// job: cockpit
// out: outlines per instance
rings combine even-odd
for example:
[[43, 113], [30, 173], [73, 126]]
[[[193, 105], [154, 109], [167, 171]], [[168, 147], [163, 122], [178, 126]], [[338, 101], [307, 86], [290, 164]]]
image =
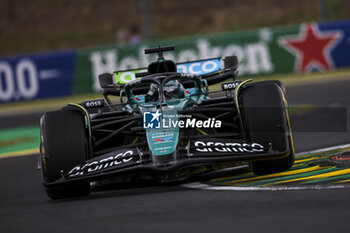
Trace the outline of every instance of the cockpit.
[[[176, 99], [180, 99], [185, 97], [185, 90], [182, 84], [177, 80], [172, 80], [164, 85], [163, 88], [163, 93], [166, 100]], [[151, 102], [158, 101], [159, 99], [159, 93], [160, 89], [158, 84], [152, 83], [149, 90], [145, 96], [145, 102]]]
[[190, 79], [182, 77], [178, 73], [176, 77], [168, 79], [169, 76], [160, 75], [149, 79], [143, 79], [137, 82], [138, 83], [128, 84], [126, 90], [129, 101], [133, 99], [140, 104], [144, 103], [161, 102], [166, 102], [170, 101], [183, 99], [192, 96], [196, 93], [202, 93], [200, 83], [196, 83], [195, 79]]

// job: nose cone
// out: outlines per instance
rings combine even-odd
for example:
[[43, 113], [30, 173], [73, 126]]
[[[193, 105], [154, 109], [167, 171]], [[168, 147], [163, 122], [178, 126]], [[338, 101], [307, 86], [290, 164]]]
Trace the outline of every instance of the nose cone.
[[150, 112], [144, 111], [144, 127], [146, 130], [146, 135], [148, 146], [151, 152], [153, 161], [155, 164], [164, 165], [172, 163], [176, 160], [176, 151], [178, 143], [179, 137], [178, 116], [176, 109], [167, 107], [163, 107], [161, 114], [159, 109]]

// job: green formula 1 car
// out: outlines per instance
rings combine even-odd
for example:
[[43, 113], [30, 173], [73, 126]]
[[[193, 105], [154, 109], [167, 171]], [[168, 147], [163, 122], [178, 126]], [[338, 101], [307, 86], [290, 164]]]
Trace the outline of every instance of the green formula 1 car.
[[[173, 60], [164, 60], [163, 52], [174, 50], [174, 46], [145, 49], [145, 53], [158, 53], [158, 59], [145, 69], [132, 70], [101, 74], [99, 77], [100, 85], [103, 90], [104, 99], [86, 101], [80, 104], [69, 104], [60, 110], [46, 113], [41, 119], [40, 165], [43, 183], [50, 198], [56, 199], [88, 195], [90, 191], [90, 182], [108, 181], [118, 183], [147, 180], [163, 182], [184, 180], [216, 170], [233, 166], [242, 161], [249, 163], [253, 172], [258, 175], [288, 170], [294, 163], [294, 151], [290, 125], [283, 85], [278, 81], [268, 81], [254, 82], [250, 80], [236, 81], [238, 61], [235, 56], [174, 64]], [[220, 91], [209, 92], [209, 86], [223, 81]], [[111, 98], [119, 98], [119, 104], [112, 103]]]

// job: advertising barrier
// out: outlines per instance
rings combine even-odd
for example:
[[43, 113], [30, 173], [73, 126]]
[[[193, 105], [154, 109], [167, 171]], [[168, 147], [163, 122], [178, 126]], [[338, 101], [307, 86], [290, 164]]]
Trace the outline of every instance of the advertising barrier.
[[[301, 73], [350, 67], [350, 20], [334, 21], [336, 22], [314, 23], [305, 23], [300, 25], [245, 31], [203, 36], [189, 37], [171, 40], [152, 42], [139, 45], [110, 46], [82, 49], [74, 51], [0, 59], [0, 102], [6, 102], [92, 92], [99, 90], [98, 75], [105, 72], [110, 72], [121, 70], [146, 68], [148, 64], [156, 59], [155, 55], [144, 55], [145, 48], [167, 45], [176, 45], [176, 51], [164, 53], [165, 59], [171, 59], [178, 63], [202, 59], [236, 55], [239, 61], [239, 75], [244, 76], [272, 74]], [[183, 70], [190, 67], [182, 67]]]
[[0, 59], [0, 103], [5, 102], [28, 100], [72, 95], [72, 85], [74, 70], [76, 55], [76, 51], [68, 51], [66, 52], [52, 53], [33, 55], [15, 57], [4, 59]]

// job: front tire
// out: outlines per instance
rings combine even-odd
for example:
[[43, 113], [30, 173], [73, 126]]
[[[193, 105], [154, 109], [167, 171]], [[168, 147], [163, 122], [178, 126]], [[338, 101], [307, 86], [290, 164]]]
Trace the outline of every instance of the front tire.
[[284, 171], [290, 169], [294, 162], [294, 148], [286, 101], [284, 97], [283, 87], [280, 82], [270, 81], [263, 82], [260, 82], [248, 84], [246, 86], [241, 92], [240, 98], [246, 126], [248, 137], [252, 142], [258, 142], [265, 146], [272, 144], [272, 149], [276, 151], [284, 151], [288, 148], [288, 152], [286, 156], [282, 158], [257, 161], [252, 161], [250, 164], [252, 170], [255, 174], [260, 175]]
[[[41, 148], [41, 156], [42, 172], [44, 180], [48, 182], [53, 182], [59, 180], [63, 174], [73, 167], [86, 161], [87, 157], [87, 146], [85, 129], [84, 124], [84, 119], [81, 113], [73, 111], [55, 111], [44, 114], [41, 120], [41, 133], [42, 137]], [[90, 193], [90, 183], [80, 183], [82, 184], [68, 185], [46, 188], [47, 195], [52, 199], [58, 199], [76, 197], [85, 196]]]

